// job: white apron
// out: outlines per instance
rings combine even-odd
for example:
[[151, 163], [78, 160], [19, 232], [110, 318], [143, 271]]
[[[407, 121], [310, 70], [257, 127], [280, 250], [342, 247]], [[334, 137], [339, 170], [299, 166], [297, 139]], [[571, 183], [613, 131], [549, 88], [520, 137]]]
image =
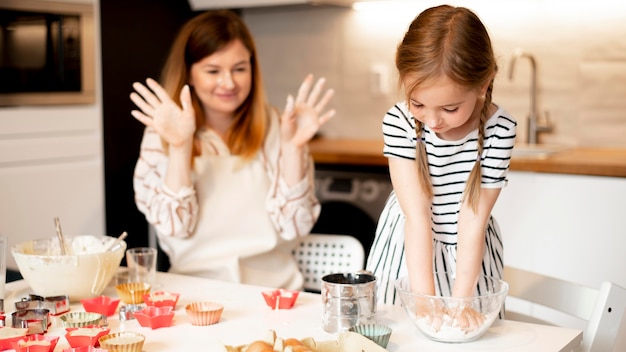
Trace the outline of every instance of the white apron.
[[169, 272], [212, 278], [234, 282], [259, 285], [278, 288], [301, 289], [303, 280], [291, 251], [295, 243], [287, 242], [280, 238], [271, 221], [265, 206], [270, 181], [264, 167], [263, 162], [258, 156], [250, 162], [242, 162], [240, 157], [229, 155], [216, 156], [204, 150], [203, 154], [195, 159], [196, 178], [195, 183], [199, 204], [199, 220], [194, 234], [189, 238], [161, 238], [163, 250], [169, 255], [171, 267]]

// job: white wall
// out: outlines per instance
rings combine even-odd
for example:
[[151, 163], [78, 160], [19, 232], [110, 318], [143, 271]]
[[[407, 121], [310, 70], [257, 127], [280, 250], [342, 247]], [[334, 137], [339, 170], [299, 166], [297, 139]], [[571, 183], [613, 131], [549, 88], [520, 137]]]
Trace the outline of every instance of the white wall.
[[[96, 103], [87, 105], [22, 107], [0, 107], [0, 233], [8, 236], [10, 245], [29, 239], [42, 238], [55, 236], [54, 217], [59, 217], [64, 234], [88, 234], [105, 235], [104, 180], [102, 141], [101, 76], [99, 28], [99, 8], [97, 0], [75, 0], [73, 2], [94, 3], [96, 57]], [[9, 254], [6, 266], [12, 269], [16, 268], [13, 258]]]
[[[626, 3], [616, 0], [579, 1], [557, 0], [459, 0], [446, 2], [471, 8], [480, 16], [490, 31], [500, 68], [494, 88], [494, 100], [512, 113], [520, 123], [520, 140], [525, 138], [525, 118], [529, 110], [530, 71], [528, 62], [518, 60], [512, 82], [507, 79], [511, 51], [519, 47], [537, 57], [539, 75], [539, 108], [548, 112], [555, 125], [554, 133], [543, 136], [543, 142], [571, 145], [626, 147], [626, 112], [626, 10]], [[404, 6], [394, 7], [389, 0], [384, 8], [360, 12], [347, 8], [322, 6], [246, 9], [243, 15], [256, 38], [267, 88], [272, 102], [282, 107], [287, 93], [295, 91], [303, 77], [310, 72], [327, 77], [329, 83], [337, 92], [334, 102], [339, 114], [322, 129], [327, 137], [380, 138], [380, 118], [397, 99], [394, 66], [395, 49], [413, 18], [422, 10], [443, 1], [404, 1]], [[372, 93], [370, 67], [383, 65], [389, 73], [388, 94]]]

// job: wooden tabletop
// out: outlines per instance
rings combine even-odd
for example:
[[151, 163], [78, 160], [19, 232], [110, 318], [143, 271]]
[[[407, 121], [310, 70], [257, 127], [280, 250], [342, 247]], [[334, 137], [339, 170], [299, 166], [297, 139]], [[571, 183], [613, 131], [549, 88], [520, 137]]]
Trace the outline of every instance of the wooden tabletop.
[[[626, 177], [626, 149], [583, 147], [568, 147], [560, 151], [549, 155], [535, 156], [514, 156], [511, 162], [511, 170], [565, 174], [619, 177]], [[315, 163], [322, 164], [376, 166], [387, 166], [387, 158], [382, 155], [383, 145], [383, 140], [351, 139], [333, 139], [317, 138], [310, 142], [310, 147]]]

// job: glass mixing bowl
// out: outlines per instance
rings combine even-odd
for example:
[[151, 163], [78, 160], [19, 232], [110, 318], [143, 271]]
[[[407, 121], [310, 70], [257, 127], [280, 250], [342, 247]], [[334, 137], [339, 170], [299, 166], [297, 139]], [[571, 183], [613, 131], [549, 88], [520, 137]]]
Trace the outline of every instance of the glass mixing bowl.
[[[477, 339], [485, 333], [499, 315], [509, 287], [508, 283], [499, 278], [485, 276], [478, 279], [486, 283], [487, 289], [479, 295], [471, 297], [459, 298], [451, 297], [449, 293], [439, 294], [435, 296], [411, 292], [408, 277], [403, 277], [397, 280], [395, 285], [404, 309], [420, 332], [431, 340], [452, 343], [469, 342]], [[471, 310], [475, 311], [469, 320], [464, 319]]]

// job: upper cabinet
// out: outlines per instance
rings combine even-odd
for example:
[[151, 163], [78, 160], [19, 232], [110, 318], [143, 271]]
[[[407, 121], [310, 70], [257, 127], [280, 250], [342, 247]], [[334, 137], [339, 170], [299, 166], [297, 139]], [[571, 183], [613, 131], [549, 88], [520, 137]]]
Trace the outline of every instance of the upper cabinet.
[[262, 7], [286, 5], [305, 5], [307, 4], [314, 5], [318, 4], [325, 5], [350, 6], [357, 1], [373, 1], [371, 0], [188, 0], [192, 10], [196, 11], [223, 8], [239, 8]]

